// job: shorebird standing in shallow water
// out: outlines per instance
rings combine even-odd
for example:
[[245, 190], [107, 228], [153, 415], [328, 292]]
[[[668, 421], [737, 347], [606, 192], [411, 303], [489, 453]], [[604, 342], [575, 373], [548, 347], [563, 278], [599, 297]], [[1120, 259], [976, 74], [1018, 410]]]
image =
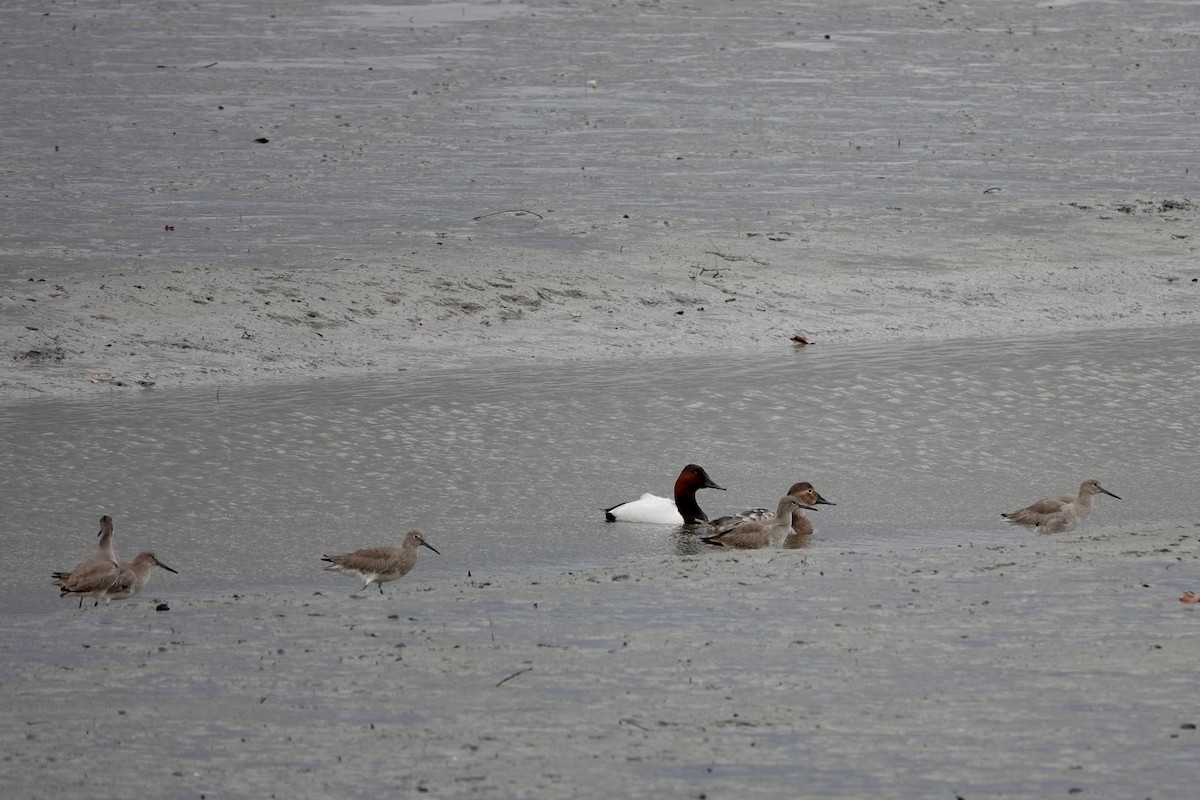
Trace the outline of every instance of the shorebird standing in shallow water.
[[84, 597], [90, 595], [96, 599], [94, 605], [98, 605], [99, 600], [118, 578], [119, 570], [116, 556], [112, 545], [113, 533], [113, 519], [105, 514], [100, 520], [99, 543], [96, 551], [86, 559], [78, 564], [70, 572], [62, 571], [52, 573], [52, 584], [60, 587], [60, 598], [72, 594], [80, 594], [79, 607], [81, 609]]
[[1068, 531], [1074, 528], [1087, 517], [1091, 509], [1093, 495], [1104, 493], [1117, 499], [1121, 498], [1101, 487], [1096, 479], [1087, 479], [1081, 484], [1077, 495], [1067, 495], [1045, 498], [1017, 511], [1001, 514], [1002, 518], [1011, 523], [1032, 528], [1038, 533], [1056, 533]]
[[131, 562], [118, 562], [119, 573], [117, 578], [104, 594], [105, 601], [126, 599], [135, 595], [147, 584], [153, 567], [157, 566], [167, 571], [178, 574], [176, 570], [159, 561], [153, 552], [144, 551], [137, 554]]
[[366, 590], [373, 582], [383, 595], [382, 584], [400, 578], [409, 572], [415, 566], [418, 548], [422, 546], [440, 554], [417, 530], [411, 530], [406, 533], [402, 546], [396, 547], [376, 547], [366, 548], [339, 555], [326, 555], [320, 560], [330, 562], [330, 566], [325, 569], [358, 575], [364, 582], [362, 591]]
[[805, 506], [793, 496], [785, 495], [779, 502], [776, 514], [772, 519], [746, 522], [731, 529], [701, 539], [705, 544], [744, 549], [776, 548], [781, 546], [792, 531], [793, 515], [799, 513], [802, 508], [814, 509], [810, 506]]

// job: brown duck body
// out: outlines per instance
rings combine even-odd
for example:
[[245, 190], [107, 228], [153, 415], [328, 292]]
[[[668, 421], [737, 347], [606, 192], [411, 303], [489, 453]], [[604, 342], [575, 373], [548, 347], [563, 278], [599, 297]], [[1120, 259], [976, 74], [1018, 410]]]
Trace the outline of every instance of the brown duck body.
[[[727, 532], [747, 523], [770, 519], [775, 513], [765, 508], [756, 508], [718, 518], [708, 523], [718, 533]], [[797, 499], [803, 507], [815, 510], [816, 505], [837, 505], [820, 495], [809, 481], [794, 483], [789, 489], [787, 494]], [[792, 533], [789, 537], [790, 542], [799, 541], [798, 537], [806, 537], [812, 534], [814, 527], [812, 522], [801, 510], [797, 510], [792, 516]]]
[[705, 544], [742, 549], [776, 548], [782, 546], [792, 530], [793, 515], [805, 507], [792, 495], [785, 495], [779, 502], [776, 513], [771, 519], [765, 520], [750, 521], [702, 539]]

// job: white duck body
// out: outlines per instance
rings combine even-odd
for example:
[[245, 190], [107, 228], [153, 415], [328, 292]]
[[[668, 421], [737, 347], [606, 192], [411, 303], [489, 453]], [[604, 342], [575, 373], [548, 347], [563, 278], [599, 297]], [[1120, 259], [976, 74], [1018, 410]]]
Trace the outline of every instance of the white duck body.
[[646, 493], [636, 500], [616, 505], [605, 510], [606, 521], [658, 524], [681, 525], [707, 521], [707, 517], [697, 503], [695, 495], [700, 488], [724, 489], [711, 479], [703, 468], [695, 464], [688, 464], [680, 473], [675, 483], [673, 499]]
[[607, 510], [606, 514], [612, 517], [612, 521], [655, 524], [684, 525], [684, 519], [674, 500], [646, 492], [637, 500], [625, 503]]

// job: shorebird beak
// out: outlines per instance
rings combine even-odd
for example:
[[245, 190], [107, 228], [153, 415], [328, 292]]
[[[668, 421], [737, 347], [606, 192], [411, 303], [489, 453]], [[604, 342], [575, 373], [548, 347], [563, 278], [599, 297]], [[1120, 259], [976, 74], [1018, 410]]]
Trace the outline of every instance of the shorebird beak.
[[161, 562], [156, 559], [155, 561], [156, 565], [168, 571], [173, 573], [178, 574], [177, 570], [176, 570]]
[[1101, 492], [1117, 499], [1121, 499], [1120, 497], [1106, 490], [1101, 487], [1097, 487]]
[[800, 507], [809, 510], [815, 511], [819, 510], [819, 509], [813, 506], [808, 505], [804, 504], [800, 504]]
[[422, 540], [421, 544], [436, 553], [440, 555], [440, 551], [439, 551], [427, 542], [423, 541]]

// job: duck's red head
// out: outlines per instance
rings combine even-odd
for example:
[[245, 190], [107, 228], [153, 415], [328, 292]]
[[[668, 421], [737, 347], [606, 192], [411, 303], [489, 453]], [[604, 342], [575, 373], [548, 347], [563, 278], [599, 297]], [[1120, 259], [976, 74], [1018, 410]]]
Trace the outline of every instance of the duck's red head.
[[708, 488], [723, 490], [725, 488], [714, 482], [702, 467], [696, 464], [688, 464], [681, 472], [676, 481], [674, 491], [674, 497], [676, 505], [686, 524], [692, 524], [698, 521], [707, 521], [707, 517], [698, 505], [695, 495], [699, 489]]

